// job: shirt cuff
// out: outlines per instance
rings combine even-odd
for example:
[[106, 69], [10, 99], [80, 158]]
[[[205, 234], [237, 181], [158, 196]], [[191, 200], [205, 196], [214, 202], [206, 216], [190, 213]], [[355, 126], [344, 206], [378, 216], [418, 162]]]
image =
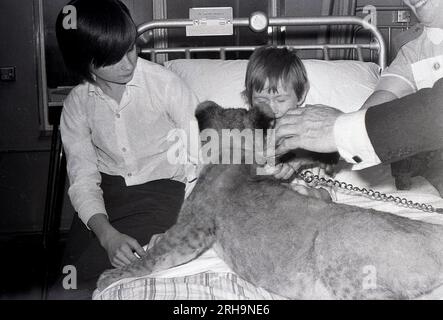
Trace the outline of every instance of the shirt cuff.
[[382, 163], [381, 162], [372, 145], [366, 130], [365, 119], [367, 109], [366, 109], [355, 112], [342, 114], [337, 119], [334, 125], [334, 136], [338, 151], [343, 158], [348, 162], [354, 164], [352, 168], [354, 170], [359, 170]]
[[88, 223], [89, 219], [96, 214], [105, 214], [107, 217], [107, 213], [103, 202], [98, 200], [89, 200], [91, 201], [87, 201], [82, 204], [78, 211], [78, 215], [80, 219], [85, 225], [88, 229], [89, 231], [90, 229]]

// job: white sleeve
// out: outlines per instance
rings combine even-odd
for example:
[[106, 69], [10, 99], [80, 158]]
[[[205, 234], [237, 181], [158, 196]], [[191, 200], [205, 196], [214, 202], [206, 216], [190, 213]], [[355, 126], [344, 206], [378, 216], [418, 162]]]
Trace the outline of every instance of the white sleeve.
[[68, 192], [71, 202], [79, 217], [88, 228], [88, 221], [94, 215], [99, 213], [107, 215], [103, 197], [103, 192], [100, 186], [101, 180], [101, 176], [98, 170], [97, 159], [95, 148], [92, 142], [90, 129], [85, 115], [80, 112], [81, 107], [83, 103], [79, 100], [77, 96], [71, 93], [65, 100], [60, 122], [60, 131], [67, 162], [67, 172], [69, 177], [70, 185]]
[[359, 170], [382, 163], [375, 152], [367, 133], [365, 123], [365, 117], [367, 109], [363, 109], [356, 112], [346, 113], [339, 116], [334, 125], [334, 136], [338, 151], [342, 157], [348, 162], [354, 164], [352, 170]]
[[382, 72], [381, 77], [374, 91], [379, 91], [384, 90], [392, 93], [399, 98], [416, 92], [417, 88], [411, 66], [414, 61], [411, 55], [411, 51], [416, 52], [415, 47], [410, 48], [410, 45], [406, 45], [401, 48], [396, 57], [389, 67]]

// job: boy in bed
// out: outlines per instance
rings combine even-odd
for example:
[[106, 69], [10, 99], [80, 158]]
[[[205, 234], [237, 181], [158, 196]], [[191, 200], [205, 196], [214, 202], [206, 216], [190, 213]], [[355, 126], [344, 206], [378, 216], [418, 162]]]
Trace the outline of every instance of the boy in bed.
[[[417, 17], [420, 23], [399, 36], [397, 46], [399, 50], [395, 59], [387, 69], [383, 71], [380, 81], [374, 92], [365, 103], [363, 109], [406, 96], [424, 88], [431, 88], [436, 81], [443, 77], [443, 0], [404, 0], [404, 3], [410, 7]], [[392, 172], [398, 189], [403, 190], [409, 189], [411, 184], [410, 177], [420, 175], [426, 178], [439, 192], [443, 197], [443, 152], [440, 150], [421, 154], [392, 164]]]
[[[249, 105], [253, 107], [265, 106], [264, 111], [270, 110], [273, 113], [269, 115], [277, 120], [303, 104], [309, 90], [309, 83], [306, 70], [302, 62], [298, 57], [294, 49], [284, 47], [282, 48], [271, 46], [264, 46], [255, 50], [249, 59], [245, 79], [245, 89], [243, 94]], [[287, 163], [280, 163], [274, 167], [272, 173], [276, 179], [287, 180], [292, 177], [295, 172], [301, 168], [310, 168], [323, 175], [332, 168], [328, 165], [320, 164], [309, 159], [298, 158]], [[331, 199], [329, 192], [322, 188], [315, 189], [306, 186], [304, 182], [295, 180], [291, 185], [294, 190], [302, 194], [325, 199]]]
[[82, 81], [70, 93], [65, 100], [60, 124], [62, 139], [67, 158], [67, 169], [70, 182], [69, 195], [76, 212], [71, 228], [62, 266], [73, 265], [77, 272], [77, 290], [62, 290], [62, 279], [55, 284], [49, 298], [85, 299], [90, 298], [99, 276], [105, 269], [127, 265], [145, 253], [141, 246], [148, 243], [152, 235], [164, 232], [175, 223], [185, 195], [185, 186], [193, 172], [193, 165], [173, 164], [167, 160], [167, 152], [173, 143], [167, 138], [171, 130], [184, 129], [190, 138], [190, 123], [195, 120], [194, 111], [198, 103], [196, 97], [178, 76], [159, 65], [138, 58], [136, 46], [137, 30], [126, 6], [118, 0], [75, 0], [68, 3], [77, 9], [77, 29], [66, 29], [63, 24], [65, 16], [60, 11], [56, 27], [58, 42], [66, 65]]

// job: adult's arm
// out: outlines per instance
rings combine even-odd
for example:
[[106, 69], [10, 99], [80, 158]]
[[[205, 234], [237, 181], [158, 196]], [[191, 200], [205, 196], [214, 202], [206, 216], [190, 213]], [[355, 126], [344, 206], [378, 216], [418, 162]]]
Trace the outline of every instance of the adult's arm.
[[378, 90], [380, 91], [376, 91], [369, 97], [361, 108], [362, 109], [366, 109], [373, 106], [388, 102], [397, 99], [398, 97], [391, 92], [386, 90]]
[[399, 160], [421, 152], [443, 148], [443, 78], [434, 84], [433, 88], [421, 90], [414, 94], [370, 108], [366, 111], [365, 124], [369, 138], [376, 153], [383, 163]]
[[[361, 108], [364, 109], [400, 98], [411, 94], [417, 91], [417, 89], [412, 71], [411, 64], [414, 63], [414, 54], [416, 50], [415, 46], [410, 43], [401, 47], [394, 60], [387, 69], [383, 70], [379, 81], [372, 95], [367, 100]], [[416, 38], [418, 34], [411, 34], [412, 37], [409, 41], [413, 40], [414, 35]]]
[[285, 116], [277, 121], [275, 137], [278, 146], [275, 153], [279, 155], [298, 148], [319, 152], [331, 152], [338, 151], [347, 161], [355, 164], [359, 163], [359, 169], [375, 165], [381, 162], [386, 163], [402, 159], [421, 152], [443, 148], [443, 79], [437, 82], [432, 89], [424, 89], [414, 94], [367, 109], [345, 114], [333, 108], [324, 106], [311, 106], [294, 110], [293, 114]]

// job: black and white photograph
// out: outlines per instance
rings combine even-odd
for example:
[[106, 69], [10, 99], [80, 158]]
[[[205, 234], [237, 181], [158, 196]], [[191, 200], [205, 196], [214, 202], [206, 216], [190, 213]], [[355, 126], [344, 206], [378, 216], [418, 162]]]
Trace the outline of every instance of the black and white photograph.
[[0, 253], [0, 300], [150, 300], [149, 306], [162, 305], [166, 316], [213, 317], [272, 316], [282, 304], [303, 300], [443, 300], [443, 0], [0, 0]]

